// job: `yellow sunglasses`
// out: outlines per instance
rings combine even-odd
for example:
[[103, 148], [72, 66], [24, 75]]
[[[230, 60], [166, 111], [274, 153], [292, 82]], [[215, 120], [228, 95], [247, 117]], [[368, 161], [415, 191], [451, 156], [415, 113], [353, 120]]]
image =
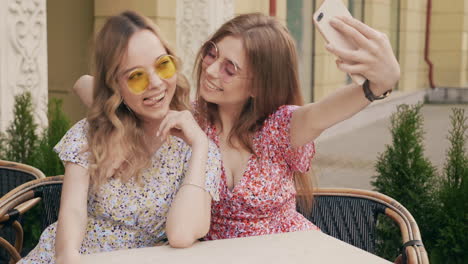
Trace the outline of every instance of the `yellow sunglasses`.
[[[144, 68], [136, 68], [126, 75], [126, 83], [128, 88], [132, 93], [136, 94], [140, 94], [144, 92], [149, 87], [150, 83], [150, 79], [151, 74]], [[162, 79], [168, 79], [172, 77], [176, 74], [177, 70], [177, 65], [176, 58], [171, 55], [162, 55], [155, 60], [154, 66], [154, 70], [157, 75]]]

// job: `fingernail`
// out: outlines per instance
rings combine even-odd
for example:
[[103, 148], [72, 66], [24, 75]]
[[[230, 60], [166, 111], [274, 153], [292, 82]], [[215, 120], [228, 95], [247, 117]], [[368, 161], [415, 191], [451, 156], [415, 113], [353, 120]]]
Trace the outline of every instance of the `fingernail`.
[[327, 45], [326, 43], [326, 49], [331, 50], [333, 49], [333, 46], [332, 45], [328, 43]]
[[161, 132], [157, 131], [156, 136], [159, 137], [160, 133]]
[[332, 17], [330, 20], [330, 22], [332, 25], [336, 25], [338, 23], [338, 19], [336, 17]]

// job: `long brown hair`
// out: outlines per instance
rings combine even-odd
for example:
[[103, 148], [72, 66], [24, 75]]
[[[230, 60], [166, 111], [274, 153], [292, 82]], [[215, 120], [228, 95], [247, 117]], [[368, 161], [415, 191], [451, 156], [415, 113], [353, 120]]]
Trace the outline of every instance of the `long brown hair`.
[[[134, 34], [142, 30], [148, 30], [154, 33], [159, 39], [165, 48], [168, 54], [175, 56], [173, 51], [161, 35], [157, 27], [149, 19], [131, 11], [127, 11], [109, 18], [95, 39], [94, 50], [94, 65], [93, 74], [95, 78], [93, 90], [93, 102], [87, 117], [89, 123], [88, 140], [88, 146], [91, 156], [89, 171], [91, 183], [94, 187], [98, 186], [111, 176], [126, 181], [133, 177], [140, 183], [140, 171], [151, 163], [151, 151], [147, 146], [141, 120], [124, 104], [117, 79], [117, 74], [120, 70], [120, 66], [126, 54], [129, 41]], [[181, 110], [188, 109], [189, 93], [188, 82], [179, 71], [177, 78], [175, 93], [170, 104], [170, 109]]]
[[[246, 53], [247, 64], [252, 76], [251, 85], [253, 97], [247, 100], [238, 118], [228, 136], [228, 142], [232, 143], [233, 138], [237, 138], [242, 146], [254, 153], [252, 146], [252, 135], [262, 127], [265, 119], [283, 105], [304, 105], [298, 74], [298, 59], [295, 42], [289, 33], [288, 29], [276, 19], [259, 13], [238, 15], [220, 27], [208, 41], [218, 42], [227, 36], [234, 36], [242, 39], [244, 49]], [[204, 120], [213, 124], [219, 117], [217, 105], [206, 101], [200, 96], [200, 79], [202, 72], [201, 49], [198, 54], [195, 66], [195, 72], [197, 80], [197, 114], [201, 115], [202, 125]], [[296, 190], [302, 194], [298, 197], [300, 211], [304, 213], [310, 212], [312, 200], [312, 184], [309, 176], [305, 174], [295, 173]]]

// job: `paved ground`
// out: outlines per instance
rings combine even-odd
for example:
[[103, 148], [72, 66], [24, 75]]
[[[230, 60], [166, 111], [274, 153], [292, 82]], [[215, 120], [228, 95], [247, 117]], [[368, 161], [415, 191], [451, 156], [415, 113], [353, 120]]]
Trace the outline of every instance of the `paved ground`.
[[[374, 165], [379, 154], [385, 151], [385, 145], [391, 143], [390, 126], [390, 119], [386, 118], [375, 122], [360, 128], [355, 129], [345, 134], [326, 138], [322, 140], [319, 137], [316, 142], [316, 146], [317, 154], [312, 163], [314, 172], [317, 178], [319, 187], [345, 187], [367, 189], [372, 189], [370, 183], [372, 176], [376, 175]], [[451, 109], [455, 107], [463, 108], [468, 116], [468, 105], [426, 105], [421, 109], [424, 117], [424, 125], [426, 133], [424, 142], [426, 155], [440, 171], [442, 170], [446, 154], [449, 144], [447, 137], [450, 126], [450, 119]]]

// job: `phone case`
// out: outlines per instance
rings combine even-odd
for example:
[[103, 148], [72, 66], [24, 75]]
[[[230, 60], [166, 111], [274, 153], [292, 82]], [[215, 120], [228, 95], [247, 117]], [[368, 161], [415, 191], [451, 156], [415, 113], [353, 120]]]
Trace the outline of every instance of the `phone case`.
[[[350, 13], [346, 7], [341, 0], [325, 0], [313, 16], [314, 23], [323, 37], [327, 43], [331, 43], [336, 46], [341, 48], [348, 49], [356, 49], [352, 41], [347, 40], [343, 35], [333, 28], [330, 24], [330, 19], [336, 16], [343, 16], [352, 17]], [[361, 85], [365, 82], [366, 78], [364, 76], [357, 74], [351, 74], [350, 77], [356, 84]]]

